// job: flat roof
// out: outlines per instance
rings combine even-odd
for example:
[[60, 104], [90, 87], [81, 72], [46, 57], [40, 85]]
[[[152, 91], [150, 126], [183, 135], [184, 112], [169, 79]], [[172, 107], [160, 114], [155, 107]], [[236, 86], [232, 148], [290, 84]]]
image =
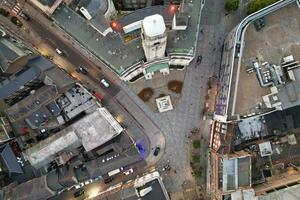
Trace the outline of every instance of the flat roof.
[[161, 185], [157, 178], [144, 184], [143, 186], [136, 188], [139, 192], [140, 191], [143, 189], [145, 189], [151, 186], [152, 190], [144, 196], [139, 198], [142, 200], [167, 200], [167, 198], [166, 198]]
[[107, 142], [119, 134], [123, 131], [123, 129], [107, 110], [108, 109], [101, 107], [103, 108], [98, 108], [97, 110], [90, 114], [84, 117], [75, 123], [71, 125], [73, 129], [81, 140], [82, 144], [86, 151], [89, 151]]
[[[62, 4], [53, 14], [52, 17], [56, 23], [84, 46], [92, 52], [108, 66], [120, 76], [123, 72], [134, 64], [144, 60], [144, 53], [142, 47], [141, 38], [139, 37], [125, 44], [118, 33], [109, 34], [104, 37], [86, 20], [70, 8]], [[189, 55], [193, 55], [195, 48], [197, 38], [197, 34], [201, 11], [201, 1], [193, 0], [185, 4], [186, 10], [190, 14], [189, 25], [185, 31], [169, 31], [166, 51], [168, 53], [184, 53]], [[172, 18], [168, 11], [168, 6], [152, 6], [137, 10], [117, 20], [122, 27], [141, 20], [150, 15], [159, 14], [163, 16], [165, 23], [171, 26]]]
[[120, 126], [105, 108], [99, 108], [92, 113], [86, 116], [57, 133], [49, 137], [30, 148], [25, 151], [25, 155], [33, 166], [38, 169], [51, 162], [60, 152], [65, 151], [71, 150], [79, 147], [82, 145], [86, 151], [89, 151], [104, 144], [122, 132], [123, 129]]
[[268, 193], [264, 195], [258, 196], [258, 200], [275, 200], [273, 199], [280, 200], [297, 200], [299, 199], [299, 195], [296, 194], [300, 194], [300, 184], [298, 184], [296, 185], [287, 187], [276, 191], [275, 189], [274, 192], [268, 192]]

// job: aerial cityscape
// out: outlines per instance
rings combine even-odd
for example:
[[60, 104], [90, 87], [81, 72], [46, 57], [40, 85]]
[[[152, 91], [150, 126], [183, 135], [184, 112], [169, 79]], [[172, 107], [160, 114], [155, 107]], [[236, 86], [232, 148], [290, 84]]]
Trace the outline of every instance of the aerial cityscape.
[[300, 0], [0, 0], [0, 200], [300, 200]]

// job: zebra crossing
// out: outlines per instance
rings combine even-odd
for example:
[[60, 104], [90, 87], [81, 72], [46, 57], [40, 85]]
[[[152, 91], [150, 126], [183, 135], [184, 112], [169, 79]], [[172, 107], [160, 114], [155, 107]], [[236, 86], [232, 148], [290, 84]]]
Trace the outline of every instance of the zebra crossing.
[[12, 13], [16, 15], [18, 15], [18, 14], [22, 9], [22, 5], [19, 3], [17, 3], [12, 9]]

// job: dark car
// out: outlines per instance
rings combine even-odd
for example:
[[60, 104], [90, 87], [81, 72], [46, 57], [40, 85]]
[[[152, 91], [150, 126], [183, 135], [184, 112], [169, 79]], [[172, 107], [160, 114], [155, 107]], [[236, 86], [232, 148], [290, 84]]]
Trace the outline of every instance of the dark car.
[[29, 20], [31, 19], [29, 15], [23, 12], [20, 12], [19, 15], [20, 16], [25, 20], [27, 21], [31, 21]]
[[74, 198], [76, 198], [82, 196], [85, 192], [85, 190], [83, 189], [81, 189], [77, 191], [73, 194]]
[[201, 64], [202, 60], [202, 56], [200, 55], [197, 57], [197, 61], [196, 61], [198, 65]]
[[45, 129], [41, 129], [40, 132], [36, 137], [37, 140], [40, 141], [46, 139], [49, 135], [48, 131]]
[[104, 180], [105, 185], [106, 184], [107, 184], [113, 181], [113, 179], [114, 178], [110, 177]]
[[78, 73], [83, 73], [81, 74], [87, 75], [88, 73], [87, 69], [85, 68], [87, 67], [82, 66], [78, 66], [76, 70]]
[[52, 133], [56, 133], [60, 131], [61, 129], [57, 127], [56, 128], [50, 129], [49, 132]]
[[153, 155], [156, 156], [158, 155], [160, 151], [160, 147], [156, 147], [154, 151]]

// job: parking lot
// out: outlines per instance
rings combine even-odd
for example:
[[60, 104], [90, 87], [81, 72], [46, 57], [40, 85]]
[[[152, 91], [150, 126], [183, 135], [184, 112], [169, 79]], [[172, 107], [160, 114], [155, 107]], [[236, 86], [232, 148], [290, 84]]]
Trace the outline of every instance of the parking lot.
[[259, 31], [256, 30], [253, 24], [250, 24], [245, 33], [245, 45], [242, 58], [238, 92], [237, 97], [236, 112], [242, 115], [253, 113], [262, 96], [270, 93], [269, 87], [263, 88], [260, 86], [255, 72], [248, 74], [245, 69], [253, 67], [252, 61], [257, 60], [261, 62], [268, 62], [272, 64], [280, 65], [281, 61], [283, 57], [292, 54], [296, 60], [300, 60], [300, 33], [299, 27], [300, 21], [300, 12], [296, 4], [296, 3], [288, 6], [265, 17], [264, 22], [265, 26]]

